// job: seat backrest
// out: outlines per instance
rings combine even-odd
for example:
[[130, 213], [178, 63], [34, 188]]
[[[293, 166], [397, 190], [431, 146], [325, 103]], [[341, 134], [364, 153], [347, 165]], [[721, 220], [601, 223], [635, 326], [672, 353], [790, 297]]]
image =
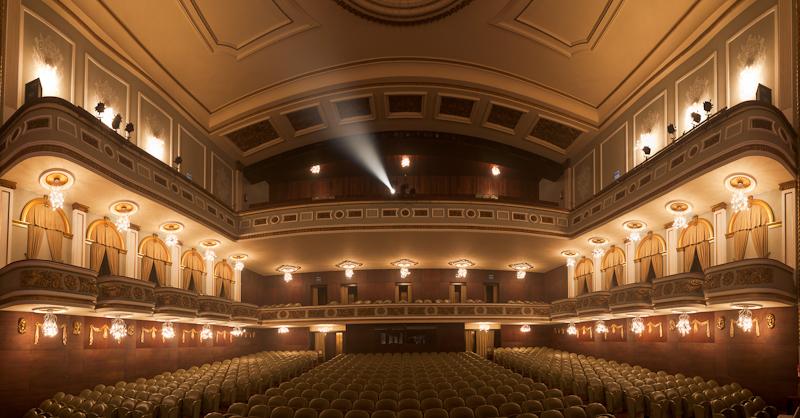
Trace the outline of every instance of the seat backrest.
[[318, 416], [318, 411], [312, 408], [301, 408], [297, 410], [294, 413], [293, 417], [296, 418], [317, 418]]
[[396, 418], [395, 411], [387, 410], [376, 410], [371, 414], [371, 418]]
[[443, 404], [441, 400], [437, 398], [425, 398], [427, 399], [423, 399], [420, 403], [420, 406], [423, 411], [426, 410], [436, 408], [442, 408]]
[[343, 418], [344, 416], [343, 412], [341, 410], [337, 409], [326, 409], [319, 413], [319, 418]]
[[357, 409], [352, 409], [354, 410], [351, 410], [346, 413], [344, 418], [370, 418], [370, 414], [366, 411]]
[[586, 415], [585, 410], [579, 406], [570, 406], [564, 410], [563, 414], [565, 418], [587, 418]]
[[449, 414], [450, 418], [474, 418], [474, 414], [473, 409], [466, 407], [457, 407], [450, 410]]
[[431, 408], [433, 409], [429, 409], [424, 412], [424, 418], [449, 418], [449, 414], [448, 413], [445, 409], [441, 408]]
[[480, 405], [475, 410], [475, 414], [476, 418], [491, 418], [499, 416], [499, 412], [495, 406], [491, 405]]
[[397, 418], [423, 418], [423, 412], [418, 409], [403, 409], [405, 410], [400, 410], [397, 414]]

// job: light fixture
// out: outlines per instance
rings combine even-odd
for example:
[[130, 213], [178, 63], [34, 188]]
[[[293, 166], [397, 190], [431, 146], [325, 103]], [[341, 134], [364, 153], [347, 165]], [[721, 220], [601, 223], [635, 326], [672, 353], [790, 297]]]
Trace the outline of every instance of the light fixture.
[[491, 329], [490, 324], [484, 323], [480, 323], [478, 327], [480, 331], [488, 331]]
[[570, 335], [577, 335], [578, 333], [577, 328], [574, 322], [571, 321], [568, 326], [567, 329], [567, 334]]
[[48, 337], [55, 337], [58, 333], [58, 329], [57, 316], [54, 314], [52, 309], [48, 309], [44, 314], [44, 317], [42, 325], [42, 332], [43, 336]]
[[144, 148], [149, 154], [153, 156], [159, 160], [164, 161], [166, 152], [165, 147], [165, 141], [157, 136], [152, 135], [148, 135], [146, 139]]
[[310, 167], [310, 172], [315, 175], [320, 173], [321, 171], [321, 167], [319, 164], [315, 164]]
[[204, 324], [201, 330], [200, 335], [200, 339], [203, 340], [209, 340], [213, 338], [213, 332], [212, 328], [210, 324]]
[[637, 335], [641, 335], [644, 332], [645, 326], [643, 319], [639, 316], [636, 316], [632, 319], [631, 324], [631, 332], [632, 332]]
[[407, 278], [410, 274], [410, 268], [419, 264], [415, 261], [410, 259], [401, 259], [390, 263], [394, 266], [400, 268], [400, 277], [403, 279]]
[[757, 88], [762, 79], [762, 68], [761, 64], [754, 61], [747, 65], [740, 71], [738, 81], [738, 92], [740, 101], [753, 100], [755, 97]]
[[713, 109], [713, 103], [709, 100], [707, 100], [703, 102], [703, 109], [706, 113], [706, 118], [708, 118], [709, 117], [711, 112]]
[[61, 169], [51, 169], [43, 172], [39, 178], [40, 185], [44, 187], [48, 191], [47, 202], [51, 210], [55, 210], [62, 209], [65, 201], [64, 191], [70, 188], [74, 183], [74, 176], [68, 171]]
[[162, 324], [161, 333], [161, 334], [164, 339], [170, 339], [174, 338], [175, 334], [174, 326], [172, 322], [173, 321], [167, 321]]
[[54, 65], [44, 62], [45, 60], [40, 58], [35, 68], [35, 77], [39, 79], [42, 87], [42, 92], [43, 96], [58, 96], [60, 93], [60, 77], [58, 69]]
[[233, 265], [234, 270], [240, 272], [244, 270], [245, 266], [244, 261], [249, 257], [245, 254], [236, 254], [229, 257]]
[[566, 258], [566, 264], [568, 267], [572, 267], [576, 265], [576, 259], [579, 255], [580, 254], [576, 251], [572, 250], [563, 250], [560, 254]]
[[587, 240], [593, 247], [592, 253], [594, 258], [598, 259], [602, 257], [605, 253], [604, 246], [608, 243], [607, 239], [600, 237], [592, 237]]
[[520, 327], [520, 332], [527, 333], [528, 333], [532, 330], [531, 329], [530, 325], [526, 324], [525, 324]]
[[105, 105], [103, 102], [98, 102], [94, 110], [98, 113], [98, 119], [110, 128], [113, 125], [117, 115], [114, 111], [114, 107]]
[[732, 193], [731, 200], [731, 209], [735, 212], [737, 212], [749, 210], [751, 204], [746, 194], [753, 192], [756, 186], [756, 180], [750, 175], [742, 173], [736, 173], [726, 177], [724, 184], [727, 190], [728, 190]]
[[215, 239], [205, 239], [200, 242], [201, 247], [205, 248], [204, 254], [203, 258], [207, 261], [213, 262], [217, 258], [215, 251], [212, 249], [217, 247], [221, 244], [219, 240]]
[[498, 176], [502, 173], [501, 172], [500, 168], [496, 165], [492, 165], [491, 170], [491, 174], [494, 176]]
[[761, 305], [751, 304], [739, 304], [732, 307], [739, 309], [736, 325], [740, 328], [745, 332], [749, 332], [753, 329], [754, 320], [753, 316], [752, 309], [757, 309], [761, 307]]
[[576, 264], [576, 259], [571, 257], [568, 257], [566, 261], [566, 265], [569, 267], [574, 267]]
[[239, 337], [243, 335], [245, 330], [238, 326], [235, 326], [229, 333], [235, 337]]
[[179, 240], [176, 234], [184, 229], [184, 225], [179, 222], [172, 221], [170, 222], [165, 222], [159, 226], [159, 230], [167, 234], [164, 241], [165, 245], [171, 248], [179, 244]]
[[401, 166], [402, 168], [406, 168], [410, 167], [411, 162], [409, 157], [407, 156], [402, 156], [401, 161]]
[[678, 322], [676, 324], [676, 330], [683, 336], [688, 335], [691, 331], [691, 325], [690, 321], [689, 312], [681, 312], [679, 316]]
[[300, 266], [286, 265], [282, 265], [275, 269], [279, 272], [283, 273], [283, 277], [284, 281], [288, 283], [288, 282], [292, 281], [293, 277], [292, 274], [300, 270]]
[[134, 125], [132, 122], [128, 122], [125, 127], [126, 137], [127, 140], [130, 141], [132, 133], [134, 132]]
[[655, 145], [656, 141], [655, 134], [651, 131], [647, 131], [640, 134], [639, 140], [636, 142], [635, 147], [641, 151], [644, 155], [646, 160], [650, 155]]
[[165, 238], [164, 243], [169, 247], [174, 247], [174, 246], [178, 245], [179, 240], [176, 234], [168, 234]]
[[603, 320], [597, 320], [595, 324], [595, 332], [599, 334], [604, 334], [608, 332], [608, 328]]
[[449, 262], [448, 264], [457, 268], [456, 278], [462, 279], [467, 277], [468, 268], [476, 265], [471, 260], [464, 259], [460, 259], [453, 261]]
[[330, 332], [330, 327], [326, 326], [321, 326], [323, 327], [318, 328], [318, 332], [322, 333], [323, 334], [328, 334], [326, 333]]
[[394, 195], [396, 192], [395, 188], [391, 186], [389, 186], [389, 190], [391, 195]]
[[628, 233], [628, 239], [635, 243], [641, 239], [642, 235], [645, 230], [647, 226], [645, 222], [637, 220], [630, 220], [623, 223], [623, 227]]
[[669, 213], [673, 215], [673, 220], [672, 227], [676, 229], [680, 229], [688, 227], [688, 216], [691, 212], [692, 208], [691, 204], [685, 201], [674, 200], [667, 203], [665, 208]]
[[510, 264], [509, 267], [516, 271], [516, 279], [524, 279], [526, 276], [527, 270], [533, 269], [533, 265], [526, 262], [522, 262], [518, 263]]
[[130, 227], [130, 217], [136, 213], [137, 213], [139, 208], [137, 204], [131, 201], [124, 200], [113, 203], [109, 208], [112, 214], [116, 215], [114, 223], [118, 231], [123, 232], [128, 231]]
[[285, 334], [289, 333], [289, 331], [288, 327], [284, 326], [280, 326], [282, 327], [279, 327], [277, 333], [280, 334]]
[[670, 139], [674, 140], [676, 135], [676, 128], [674, 124], [673, 123], [669, 123], [667, 126], [667, 131], [670, 138]]
[[348, 280], [352, 278], [354, 274], [354, 269], [362, 266], [364, 264], [349, 260], [345, 260], [335, 266], [345, 270], [345, 276]]
[[127, 327], [124, 320], [118, 316], [112, 320], [111, 326], [109, 329], [109, 334], [118, 342], [127, 335]]
[[216, 258], [216, 254], [213, 250], [209, 249], [206, 249], [204, 253], [204, 259], [207, 261], [213, 262]]

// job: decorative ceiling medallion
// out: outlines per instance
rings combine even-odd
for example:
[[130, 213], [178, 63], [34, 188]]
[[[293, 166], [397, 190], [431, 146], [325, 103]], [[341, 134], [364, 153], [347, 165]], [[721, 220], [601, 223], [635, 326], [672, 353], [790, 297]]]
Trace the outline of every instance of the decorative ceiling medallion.
[[235, 255], [231, 255], [229, 258], [234, 261], [243, 261], [247, 259], [248, 257], [248, 255], [244, 254], [233, 254]]
[[466, 268], [475, 266], [475, 263], [467, 259], [460, 259], [458, 260], [452, 261], [448, 263], [450, 265], [459, 268]]
[[405, 268], [409, 268], [415, 266], [420, 263], [416, 261], [409, 259], [404, 258], [390, 263], [392, 265], [396, 267]]
[[565, 257], [574, 257], [579, 255], [580, 254], [576, 251], [572, 250], [562, 250], [560, 254]]
[[114, 215], [121, 216], [130, 216], [138, 212], [139, 208], [138, 204], [134, 202], [126, 200], [123, 200], [112, 203], [109, 209]]
[[729, 191], [734, 192], [750, 193], [755, 189], [756, 185], [756, 180], [751, 176], [747, 174], [741, 173], [736, 173], [727, 177], [724, 182], [725, 186]]
[[354, 269], [363, 266], [363, 263], [359, 263], [354, 261], [346, 260], [339, 263], [335, 266], [341, 269]]
[[692, 206], [689, 202], [677, 200], [671, 201], [667, 203], [665, 207], [668, 212], [675, 215], [680, 214], [684, 214], [692, 211]]
[[74, 176], [69, 171], [61, 169], [51, 169], [45, 171], [40, 175], [39, 182], [42, 187], [49, 190], [54, 188], [58, 188], [64, 190], [70, 188], [74, 183]]
[[168, 233], [175, 233], [180, 232], [184, 229], [184, 225], [182, 223], [178, 222], [170, 221], [171, 222], [166, 222], [160, 225], [159, 229], [163, 232]]
[[392, 25], [414, 25], [432, 22], [447, 17], [469, 4], [472, 0], [336, 0], [337, 4], [352, 13], [362, 18], [380, 23]]
[[35, 313], [61, 313], [66, 312], [67, 309], [63, 307], [49, 306], [44, 306], [42, 307], [36, 307], [31, 310]]
[[298, 271], [302, 268], [298, 266], [288, 265], [280, 265], [280, 266], [276, 268], [276, 272], [277, 271], [285, 274], [288, 273], [290, 274]]
[[526, 262], [520, 262], [518, 263], [514, 263], [509, 265], [510, 268], [514, 270], [521, 271], [529, 270], [533, 268], [533, 265], [530, 264]]
[[624, 223], [623, 224], [623, 228], [627, 231], [631, 232], [636, 231], [642, 231], [646, 229], [647, 225], [645, 222], [637, 220], [631, 220]]
[[597, 246], [601, 245], [604, 245], [608, 243], [608, 240], [604, 238], [600, 237], [593, 237], [588, 239], [588, 242], [593, 245]]
[[210, 248], [214, 248], [220, 245], [220, 241], [216, 239], [205, 239], [200, 242], [200, 246], [201, 246], [208, 249]]

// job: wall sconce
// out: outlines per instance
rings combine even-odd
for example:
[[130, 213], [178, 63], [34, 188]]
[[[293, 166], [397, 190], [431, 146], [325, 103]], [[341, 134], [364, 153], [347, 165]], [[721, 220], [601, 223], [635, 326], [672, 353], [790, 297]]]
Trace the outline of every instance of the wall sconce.
[[574, 322], [571, 321], [568, 326], [566, 331], [568, 335], [570, 335], [577, 336], [578, 332], [577, 328]]
[[526, 324], [525, 324], [520, 327], [520, 332], [527, 333], [528, 333], [532, 330], [531, 329], [530, 325]]
[[597, 320], [595, 324], [595, 332], [599, 334], [604, 334], [608, 332], [608, 328], [603, 320]]
[[713, 104], [712, 102], [707, 100], [703, 102], [703, 108], [706, 113], [706, 117], [707, 119], [710, 115], [713, 108]]
[[127, 335], [127, 327], [124, 320], [118, 316], [113, 319], [113, 320], [109, 329], [109, 334], [118, 342]]
[[641, 133], [636, 145], [637, 149], [641, 150], [645, 157], [645, 161], [649, 157], [652, 151], [655, 144], [655, 136], [653, 132], [649, 131]]
[[164, 339], [170, 339], [174, 338], [175, 334], [175, 333], [174, 327], [172, 321], [167, 321], [162, 324], [161, 334]]
[[636, 316], [632, 319], [631, 324], [631, 332], [632, 332], [637, 335], [641, 335], [644, 332], [645, 326], [644, 322], [641, 316]]
[[754, 320], [752, 310], [761, 308], [761, 305], [755, 304], [738, 304], [731, 306], [734, 308], [739, 310], [736, 325], [745, 332], [749, 332], [753, 329]]
[[245, 331], [245, 330], [238, 326], [235, 326], [229, 333], [235, 337], [239, 337], [243, 335]]
[[204, 324], [200, 333], [200, 337], [201, 341], [213, 339], [213, 332], [212, 328], [210, 324]]

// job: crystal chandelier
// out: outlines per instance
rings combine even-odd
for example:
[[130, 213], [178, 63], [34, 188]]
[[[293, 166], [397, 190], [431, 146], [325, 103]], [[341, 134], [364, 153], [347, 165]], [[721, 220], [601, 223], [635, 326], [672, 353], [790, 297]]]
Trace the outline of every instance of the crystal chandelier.
[[64, 204], [65, 198], [63, 193], [60, 187], [54, 187], [50, 189], [48, 197], [50, 208], [54, 211], [58, 209], [62, 209]]
[[457, 269], [456, 278], [466, 278], [467, 276], [467, 269], [465, 268], [459, 268]]
[[173, 234], [168, 234], [165, 239], [164, 241], [165, 245], [166, 245], [171, 248], [177, 245], [179, 241], [177, 235]]
[[200, 335], [200, 339], [203, 340], [210, 340], [213, 336], [213, 332], [210, 324], [204, 324], [202, 328]]
[[640, 335], [644, 332], [645, 326], [643, 319], [639, 316], [637, 316], [632, 319], [631, 324], [631, 331], [636, 334]]
[[206, 261], [210, 261], [212, 262], [216, 259], [216, 255], [214, 251], [210, 249], [206, 249], [205, 253], [204, 254], [204, 258]]
[[129, 216], [125, 215], [119, 215], [121, 216], [117, 216], [114, 222], [115, 226], [118, 231], [123, 232], [128, 231], [130, 228], [130, 220]]
[[608, 328], [603, 320], [597, 320], [595, 324], [595, 332], [599, 334], [604, 334], [608, 332]]
[[326, 326], [319, 328], [318, 331], [319, 332], [323, 334], [328, 334], [326, 333], [330, 332], [330, 328]]
[[747, 197], [744, 192], [738, 190], [732, 193], [731, 202], [731, 207], [734, 212], [747, 211], [750, 207], [750, 203]]
[[401, 167], [404, 168], [408, 168], [410, 165], [410, 158], [407, 156], [403, 156], [401, 159]]
[[408, 277], [410, 274], [410, 269], [407, 267], [401, 267], [400, 270], [400, 277], [404, 279]]
[[566, 261], [566, 265], [569, 267], [573, 267], [576, 265], [576, 261], [574, 257], [568, 257]]
[[277, 334], [285, 334], [289, 333], [289, 331], [288, 327], [284, 326], [280, 327], [277, 332], [279, 333]]
[[520, 331], [524, 333], [527, 333], [531, 331], [531, 329], [530, 325], [526, 324], [525, 324], [521, 326]]
[[55, 337], [58, 333], [58, 328], [57, 319], [56, 315], [51, 311], [53, 310], [49, 310], [44, 314], [44, 318], [42, 326], [42, 334], [46, 337]]
[[230, 334], [234, 336], [235, 337], [239, 337], [243, 335], [244, 334], [244, 330], [241, 327], [237, 326], [232, 329], [230, 333]]
[[592, 253], [595, 258], [600, 258], [604, 255], [605, 251], [602, 247], [598, 246], [592, 250]]
[[354, 269], [363, 265], [362, 264], [354, 261], [346, 260], [336, 265], [339, 268], [344, 269], [346, 278], [351, 279], [354, 275]]
[[570, 335], [577, 335], [578, 331], [577, 332], [577, 328], [574, 322], [570, 322], [567, 328], [567, 334]]
[[41, 174], [39, 179], [40, 185], [44, 187], [48, 192], [47, 197], [47, 204], [51, 210], [55, 211], [59, 209], [63, 209], [65, 198], [64, 191], [70, 188], [74, 182], [74, 178], [71, 173], [61, 169], [52, 169], [46, 171]]
[[692, 210], [692, 206], [688, 202], [676, 200], [677, 201], [671, 201], [666, 204], [666, 209], [669, 213], [673, 215], [673, 219], [672, 228], [679, 229], [688, 228], [688, 216]]
[[745, 332], [750, 332], [752, 329], [754, 321], [752, 312], [748, 306], [743, 306], [741, 310], [740, 310], [738, 314], [738, 318], [736, 324], [740, 328]]
[[673, 220], [672, 227], [676, 229], [680, 229], [689, 227], [688, 226], [688, 222], [687, 218], [683, 215], [676, 215]]
[[676, 327], [677, 331], [683, 336], [688, 335], [691, 331], [691, 324], [689, 318], [689, 314], [685, 312], [680, 314]]
[[509, 267], [515, 270], [517, 279], [524, 279], [526, 276], [527, 270], [534, 268], [532, 265], [526, 262], [521, 262], [519, 263], [510, 264]]
[[283, 273], [283, 280], [287, 283], [293, 280], [293, 276], [292, 274], [300, 269], [300, 267], [298, 266], [286, 265], [282, 265], [275, 269], [279, 272]]
[[235, 271], [239, 271], [240, 272], [244, 270], [245, 266], [244, 262], [239, 260], [237, 260], [236, 262], [235, 260], [233, 267]]
[[459, 259], [461, 260], [452, 261], [447, 264], [457, 268], [456, 276], [455, 277], [459, 279], [463, 279], [467, 277], [468, 272], [467, 268], [472, 267], [476, 264], [471, 261], [466, 259]]
[[171, 321], [167, 321], [162, 324], [161, 333], [162, 337], [165, 339], [170, 339], [174, 338], [175, 334], [175, 332], [173, 324]]
[[392, 265], [400, 269], [400, 277], [403, 279], [407, 278], [410, 274], [410, 268], [418, 264], [416, 261], [408, 259], [402, 259], [389, 263]]
[[124, 320], [119, 317], [115, 317], [112, 322], [109, 331], [110, 335], [118, 342], [127, 334], [127, 328]]
[[285, 272], [283, 276], [283, 280], [288, 283], [289, 282], [293, 280], [293, 276], [291, 272]]

